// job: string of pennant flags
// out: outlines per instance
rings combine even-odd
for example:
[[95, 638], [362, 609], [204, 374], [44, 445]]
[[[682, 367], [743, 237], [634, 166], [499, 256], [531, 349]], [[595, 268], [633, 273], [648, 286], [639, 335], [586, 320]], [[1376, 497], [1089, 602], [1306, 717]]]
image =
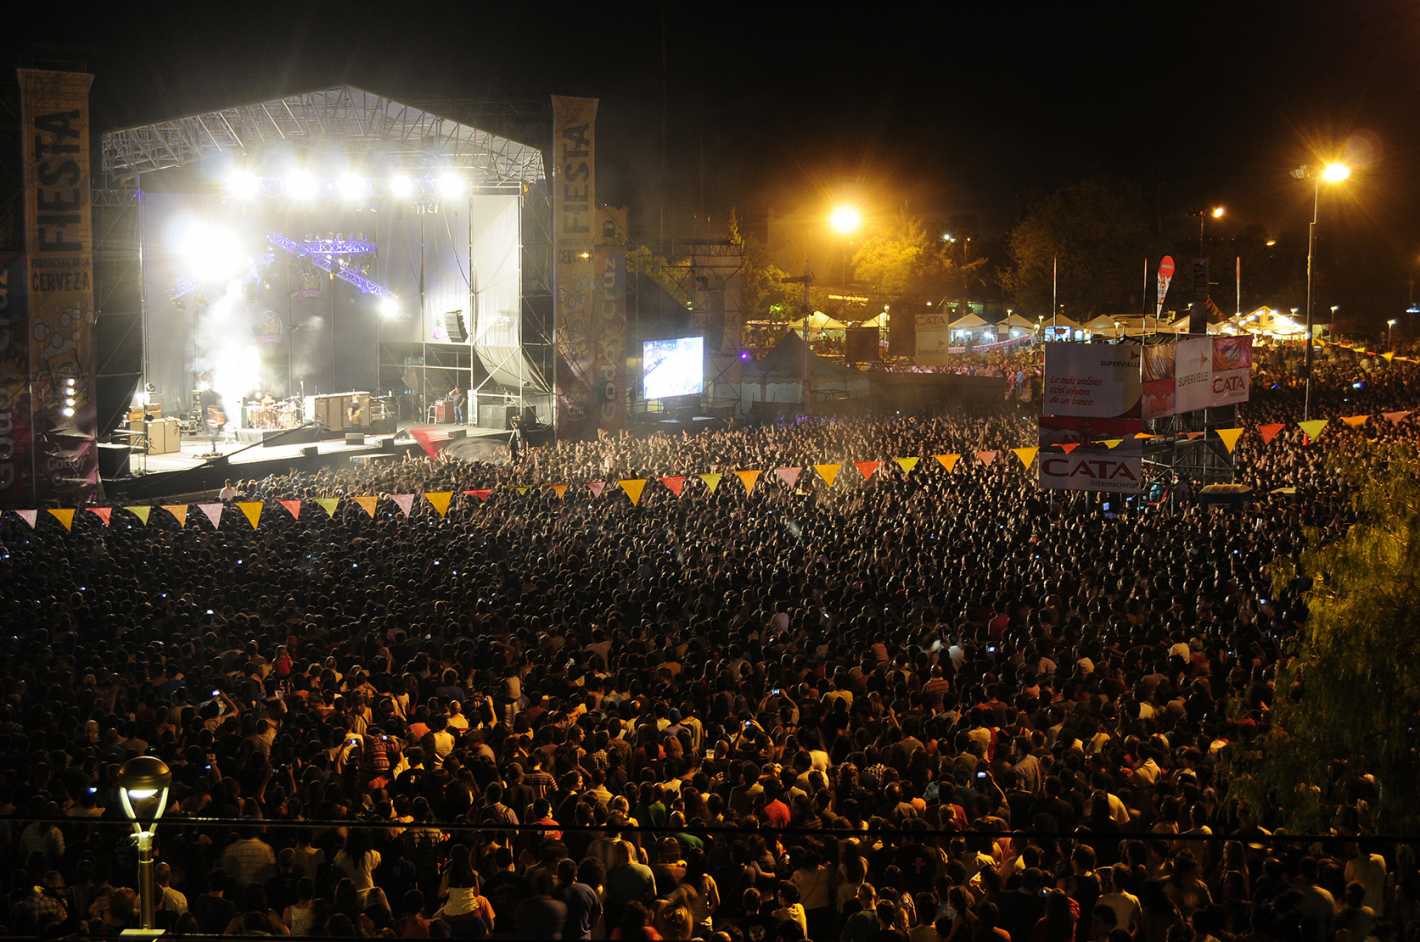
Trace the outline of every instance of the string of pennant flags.
[[[154, 510], [162, 510], [185, 529], [193, 506], [217, 530], [231, 509], [256, 530], [272, 504], [279, 506], [293, 520], [300, 520], [306, 503], [312, 503], [333, 520], [343, 501], [352, 503], [372, 518], [376, 515], [381, 497], [374, 495], [342, 497], [237, 501], [230, 504], [215, 502], [63, 508], [47, 508], [44, 513], [70, 532], [80, 511], [97, 516], [105, 528], [111, 526], [114, 512], [119, 509], [135, 517], [143, 527], [149, 524]], [[680, 499], [689, 480], [699, 480], [710, 494], [714, 494], [728, 474], [739, 480], [746, 495], [754, 491], [765, 472], [761, 469], [745, 469], [728, 472], [711, 471], [692, 475], [670, 475], [652, 479], [623, 479], [613, 482], [634, 505], [639, 505], [649, 484], [654, 480]], [[1213, 433], [1231, 455], [1247, 428], [1255, 429], [1263, 446], [1269, 445], [1289, 424], [1282, 421], [1183, 433], [1178, 437], [1194, 440]], [[420, 497], [443, 520], [454, 502], [454, 490], [385, 495], [405, 519], [411, 516]], [[846, 464], [822, 463], [804, 467], [773, 468], [773, 477], [789, 489], [795, 489], [810, 469], [829, 489], [834, 487]], [[510, 489], [522, 496], [535, 487], [547, 488], [561, 501], [573, 486], [562, 482], [543, 485], [521, 484], [462, 489], [459, 494], [480, 504], [491, 500], [498, 489]], [[1318, 440], [1333, 420], [1323, 418], [1291, 423], [1302, 431], [1304, 445]], [[862, 481], [872, 480], [884, 463], [876, 459], [848, 462]], [[1009, 448], [1024, 470], [1030, 470], [1042, 448], [1038, 446]], [[950, 474], [965, 456], [961, 453], [944, 453], [930, 456]], [[911, 476], [923, 459], [919, 456], [892, 458], [904, 477]], [[981, 450], [969, 453], [980, 466], [992, 466], [1003, 453], [999, 450]], [[585, 486], [594, 500], [608, 494], [612, 481], [588, 481]], [[1376, 416], [1362, 414], [1338, 417], [1342, 425], [1359, 429]], [[34, 530], [41, 519], [39, 509], [11, 510]], [[1414, 410], [1379, 412], [1379, 417], [1395, 425], [1404, 421]], [[1092, 439], [1091, 444], [1113, 449], [1124, 443], [1125, 438]], [[1082, 445], [1081, 441], [1047, 446], [1069, 454]], [[1135, 439], [1150, 440], [1168, 437], [1140, 431]]]

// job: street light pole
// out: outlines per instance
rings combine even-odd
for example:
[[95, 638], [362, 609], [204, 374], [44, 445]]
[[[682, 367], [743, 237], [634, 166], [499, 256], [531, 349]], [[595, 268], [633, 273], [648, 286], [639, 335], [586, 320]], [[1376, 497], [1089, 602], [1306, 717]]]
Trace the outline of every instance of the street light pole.
[[157, 893], [153, 852], [153, 839], [157, 822], [166, 808], [172, 777], [170, 770], [161, 760], [151, 756], [139, 756], [126, 762], [119, 772], [118, 781], [120, 800], [126, 815], [132, 823], [133, 834], [139, 855], [140, 920], [142, 929], [154, 930]]
[[1306, 263], [1306, 296], [1304, 372], [1305, 376], [1304, 395], [1304, 421], [1310, 419], [1313, 354], [1313, 268], [1315, 231], [1318, 221], [1320, 185], [1321, 181], [1320, 176], [1314, 174], [1314, 204], [1313, 215], [1308, 227], [1308, 243]]

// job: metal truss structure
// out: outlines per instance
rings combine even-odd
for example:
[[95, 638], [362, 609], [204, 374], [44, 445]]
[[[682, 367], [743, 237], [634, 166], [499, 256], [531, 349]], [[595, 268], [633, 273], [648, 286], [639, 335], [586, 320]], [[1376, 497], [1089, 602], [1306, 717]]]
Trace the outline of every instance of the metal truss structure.
[[344, 147], [380, 151], [394, 157], [437, 157], [450, 166], [474, 172], [475, 185], [498, 187], [545, 179], [541, 150], [347, 84], [103, 133], [102, 138], [102, 165], [114, 188], [132, 187], [142, 173], [187, 166], [219, 154], [245, 156], [273, 146], [304, 146], [335, 142]]
[[291, 255], [304, 259], [316, 267], [352, 285], [362, 294], [383, 298], [394, 297], [391, 291], [350, 264], [344, 256], [374, 253], [374, 244], [363, 240], [315, 240], [297, 241], [278, 233], [268, 233], [266, 241]]

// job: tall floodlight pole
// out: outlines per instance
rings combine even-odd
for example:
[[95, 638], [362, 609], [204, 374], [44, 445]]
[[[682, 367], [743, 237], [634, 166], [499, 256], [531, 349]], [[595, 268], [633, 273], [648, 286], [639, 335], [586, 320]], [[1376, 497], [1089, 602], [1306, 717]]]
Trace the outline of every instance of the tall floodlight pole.
[[1319, 217], [1319, 197], [1322, 183], [1340, 184], [1350, 177], [1351, 170], [1345, 163], [1333, 162], [1325, 165], [1319, 172], [1302, 168], [1299, 172], [1299, 176], [1311, 175], [1314, 185], [1314, 198], [1313, 215], [1309, 225], [1306, 270], [1305, 350], [1304, 361], [1305, 384], [1304, 389], [1304, 421], [1310, 419], [1313, 357], [1313, 271], [1315, 232]]

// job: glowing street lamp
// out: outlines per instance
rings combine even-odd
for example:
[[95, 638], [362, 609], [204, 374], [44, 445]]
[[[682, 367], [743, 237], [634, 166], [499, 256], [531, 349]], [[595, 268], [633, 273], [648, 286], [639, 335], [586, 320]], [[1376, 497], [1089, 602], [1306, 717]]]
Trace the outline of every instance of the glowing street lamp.
[[157, 823], [166, 809], [172, 777], [169, 769], [158, 757], [140, 756], [129, 760], [122, 767], [118, 776], [118, 791], [123, 810], [131, 822], [139, 854], [139, 868], [141, 923], [142, 929], [155, 929], [156, 888], [152, 844]]
[[1387, 327], [1387, 348], [1393, 351], [1392, 332], [1398, 321], [1394, 318], [1391, 318], [1386, 321]]
[[1211, 217], [1216, 220], [1223, 218], [1227, 212], [1224, 206], [1219, 205], [1213, 207], [1210, 212]]
[[1199, 211], [1200, 228], [1199, 247], [1200, 256], [1204, 255], [1205, 235], [1205, 227], [1207, 219], [1220, 220], [1226, 215], [1226, 208], [1221, 205], [1216, 205], [1208, 209]]
[[1314, 238], [1319, 216], [1319, 201], [1322, 183], [1337, 186], [1351, 177], [1351, 168], [1344, 163], [1334, 161], [1324, 164], [1319, 170], [1303, 168], [1293, 174], [1302, 178], [1310, 175], [1314, 183], [1314, 199], [1313, 216], [1308, 228], [1308, 246], [1306, 268], [1306, 311], [1305, 328], [1306, 332], [1304, 406], [1304, 421], [1310, 419], [1311, 386], [1313, 353], [1313, 282]]
[[850, 235], [858, 231], [862, 224], [862, 214], [858, 208], [849, 204], [840, 204], [833, 209], [829, 216], [829, 224], [833, 231], [841, 235]]

